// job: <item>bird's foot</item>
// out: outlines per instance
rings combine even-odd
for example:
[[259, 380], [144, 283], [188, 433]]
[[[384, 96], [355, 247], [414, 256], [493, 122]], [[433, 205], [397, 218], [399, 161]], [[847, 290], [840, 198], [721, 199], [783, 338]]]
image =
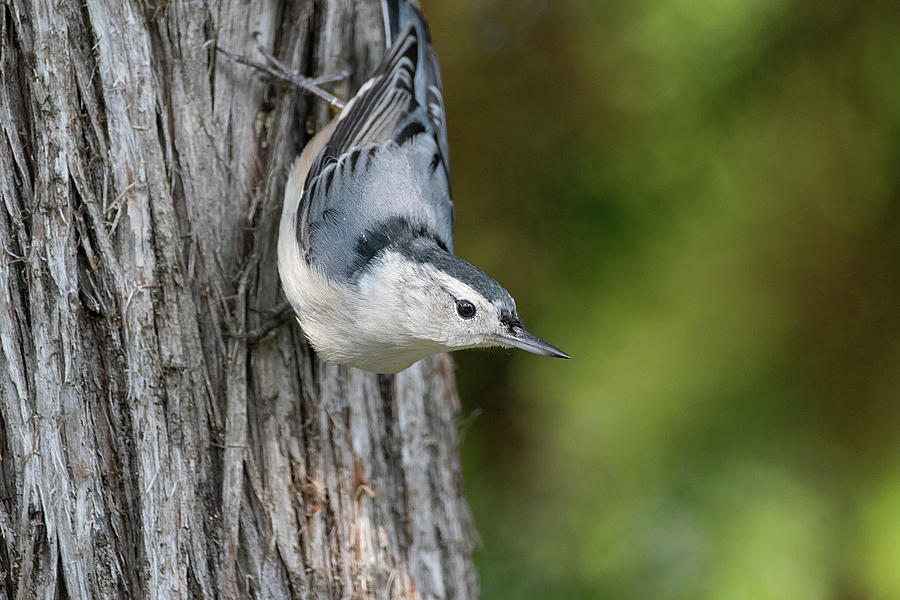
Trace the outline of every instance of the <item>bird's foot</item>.
[[265, 317], [263, 323], [259, 326], [253, 329], [230, 335], [234, 339], [244, 340], [249, 345], [256, 345], [270, 338], [274, 335], [276, 330], [289, 320], [293, 313], [289, 302], [283, 302], [275, 307], [261, 312]]
[[322, 88], [322, 86], [348, 79], [350, 74], [349, 70], [343, 70], [337, 73], [324, 75], [314, 78], [306, 77], [294, 72], [277, 58], [267, 49], [258, 44], [257, 49], [265, 60], [264, 64], [217, 47], [217, 51], [223, 54], [236, 62], [252, 67], [268, 75], [280, 83], [294, 87], [303, 92], [311, 94], [325, 101], [330, 106], [338, 111], [342, 110], [346, 103], [333, 94]]

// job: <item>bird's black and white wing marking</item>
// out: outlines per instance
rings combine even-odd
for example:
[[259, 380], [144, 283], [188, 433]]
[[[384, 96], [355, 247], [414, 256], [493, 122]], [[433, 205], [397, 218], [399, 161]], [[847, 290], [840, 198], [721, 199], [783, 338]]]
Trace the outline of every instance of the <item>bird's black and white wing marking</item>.
[[437, 58], [430, 44], [427, 26], [418, 10], [409, 8], [406, 24], [377, 72], [346, 106], [331, 137], [320, 152], [309, 171], [296, 217], [297, 238], [306, 261], [336, 277], [348, 277], [365, 262], [367, 252], [378, 251], [372, 239], [394, 231], [399, 235], [407, 231], [430, 237], [443, 247], [452, 248], [453, 209], [449, 191], [447, 137], [440, 76]]

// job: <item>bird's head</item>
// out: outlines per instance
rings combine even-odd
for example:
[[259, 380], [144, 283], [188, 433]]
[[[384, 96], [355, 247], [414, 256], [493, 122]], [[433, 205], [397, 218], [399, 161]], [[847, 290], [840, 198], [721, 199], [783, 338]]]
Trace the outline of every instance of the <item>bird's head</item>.
[[[504, 347], [518, 348], [539, 355], [569, 359], [567, 354], [528, 332], [519, 320], [514, 300], [498, 282], [473, 265], [427, 240], [417, 240], [410, 244], [388, 250], [370, 275], [360, 282], [364, 287], [380, 289], [382, 299], [393, 306], [377, 306], [372, 314], [374, 319], [383, 322], [380, 326], [397, 332], [410, 343], [421, 343], [423, 348], [434, 348], [430, 353], [471, 348]], [[400, 340], [393, 340], [399, 347], [405, 344]], [[390, 315], [383, 314], [386, 307]]]

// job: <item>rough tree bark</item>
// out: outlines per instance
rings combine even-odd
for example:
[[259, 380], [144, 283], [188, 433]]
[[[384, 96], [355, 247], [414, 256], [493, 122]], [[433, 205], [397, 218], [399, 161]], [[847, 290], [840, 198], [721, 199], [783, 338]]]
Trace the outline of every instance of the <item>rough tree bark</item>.
[[275, 263], [275, 240], [286, 173], [314, 127], [326, 121], [323, 103], [277, 89], [256, 73], [217, 54], [216, 47], [253, 57], [257, 40], [302, 74], [315, 75], [351, 68], [345, 92], [359, 86], [385, 51], [378, 0], [260, 0], [3, 0], [0, 21], [0, 337], [0, 598], [468, 598], [476, 596], [470, 541], [473, 533], [461, 482], [454, 417], [458, 406], [449, 358], [427, 360], [392, 378], [317, 362], [293, 321], [256, 346], [235, 335], [258, 326], [282, 299]]

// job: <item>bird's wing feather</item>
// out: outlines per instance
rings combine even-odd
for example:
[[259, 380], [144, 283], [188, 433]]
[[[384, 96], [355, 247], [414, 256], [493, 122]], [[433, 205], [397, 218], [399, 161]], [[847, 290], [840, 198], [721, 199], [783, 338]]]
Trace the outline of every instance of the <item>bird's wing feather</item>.
[[336, 275], [347, 272], [353, 249], [372, 226], [390, 220], [405, 220], [413, 227], [422, 228], [449, 248], [452, 244], [453, 208], [449, 190], [446, 128], [440, 76], [437, 59], [429, 42], [427, 25], [417, 10], [411, 8], [407, 26], [401, 33], [377, 72], [345, 107], [330, 138], [319, 153], [306, 178], [296, 222], [297, 239], [306, 260]]
[[374, 76], [358, 92], [341, 114], [337, 128], [320, 155], [320, 170], [353, 147], [393, 139], [409, 124], [419, 120], [437, 140], [445, 165], [448, 157], [446, 129], [440, 72], [436, 55], [431, 45], [427, 26], [421, 14], [415, 8], [407, 7], [407, 27], [399, 36]]

